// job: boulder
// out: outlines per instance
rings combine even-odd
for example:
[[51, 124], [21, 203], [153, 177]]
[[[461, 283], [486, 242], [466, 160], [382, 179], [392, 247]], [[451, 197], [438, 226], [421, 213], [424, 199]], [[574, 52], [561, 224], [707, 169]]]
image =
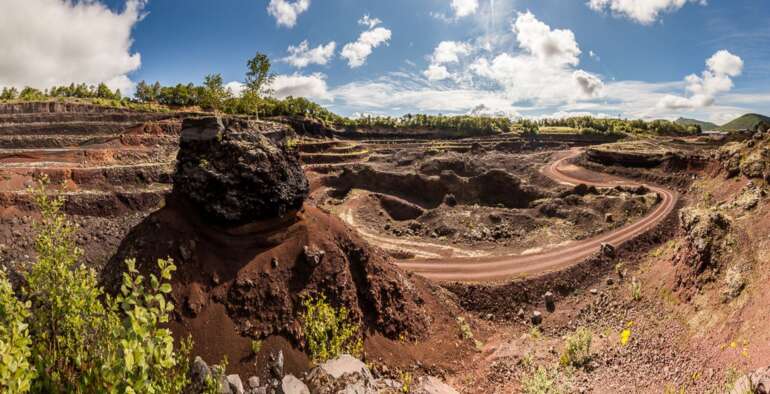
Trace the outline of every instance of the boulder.
[[280, 379], [283, 377], [284, 369], [284, 357], [282, 351], [278, 351], [278, 353], [272, 354], [269, 356], [268, 363], [269, 373], [272, 378], [276, 379]]
[[303, 252], [305, 260], [309, 265], [314, 267], [320, 265], [325, 255], [325, 251], [313, 246], [305, 245], [303, 248]]
[[420, 378], [417, 384], [411, 392], [417, 394], [459, 394], [455, 389], [443, 382], [439, 379], [435, 377], [431, 376], [425, 376], [427, 377]]
[[247, 383], [248, 387], [250, 390], [259, 388], [260, 386], [260, 381], [258, 377], [256, 376], [252, 376], [248, 379]]
[[766, 368], [762, 368], [758, 369], [753, 372], [743, 376], [736, 381], [730, 394], [744, 394], [748, 393], [755, 394], [766, 394], [770, 393], [770, 367]]
[[555, 303], [554, 294], [549, 291], [545, 293], [544, 298], [545, 304], [548, 311], [553, 312], [555, 309]]
[[233, 394], [244, 394], [245, 390], [241, 379], [239, 375], [235, 374], [231, 374], [226, 377], [227, 382], [230, 390]]
[[451, 194], [446, 194], [443, 201], [445, 205], [450, 206], [448, 207], [453, 207], [457, 205], [457, 200], [455, 196], [456, 195], [449, 193]]
[[350, 355], [345, 354], [336, 359], [330, 360], [320, 365], [319, 368], [336, 379], [340, 378], [342, 375], [346, 374], [359, 373], [363, 375], [368, 379], [372, 378], [371, 373], [365, 364], [360, 360]]
[[600, 247], [600, 251], [601, 255], [606, 257], [613, 258], [616, 256], [616, 250], [614, 246], [608, 243], [602, 243]]
[[190, 379], [189, 385], [186, 391], [193, 393], [202, 392], [206, 386], [207, 381], [212, 374], [211, 370], [205, 361], [200, 356], [196, 356], [191, 366], [189, 375]]
[[296, 377], [290, 374], [288, 374], [281, 379], [281, 384], [280, 388], [284, 394], [310, 394], [310, 391], [306, 385], [300, 380]]
[[176, 171], [174, 175], [174, 194], [192, 203], [205, 218], [216, 224], [229, 225], [239, 225], [282, 216], [291, 211], [299, 209], [308, 194], [309, 188], [308, 182], [300, 165], [298, 153], [286, 147], [284, 129], [264, 130], [266, 123], [253, 124], [243, 120], [231, 118], [205, 117], [184, 120], [181, 136]]
[[306, 376], [304, 380], [312, 394], [370, 394], [393, 393], [401, 392], [403, 384], [394, 380], [385, 378], [375, 378], [363, 362], [349, 355], [343, 355], [335, 359], [330, 360], [312, 369]]
[[537, 311], [534, 311], [531, 318], [531, 321], [533, 325], [540, 325], [542, 322], [542, 316], [541, 312]]

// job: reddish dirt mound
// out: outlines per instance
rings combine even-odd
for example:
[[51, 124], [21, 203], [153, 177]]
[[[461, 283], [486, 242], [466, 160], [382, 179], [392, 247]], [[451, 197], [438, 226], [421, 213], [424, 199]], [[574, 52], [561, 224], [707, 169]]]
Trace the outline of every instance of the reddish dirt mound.
[[[172, 199], [166, 207], [154, 213], [132, 230], [104, 271], [105, 282], [116, 284], [125, 258], [136, 257], [141, 271], [152, 272], [157, 258], [173, 257], [178, 267], [173, 283], [176, 319], [172, 327], [178, 337], [192, 336], [196, 343], [209, 344], [206, 348], [196, 347], [195, 352], [208, 360], [218, 360], [226, 355], [235, 369], [252, 370], [253, 360], [238, 361], [248, 352], [248, 338], [261, 339], [276, 335], [287, 338], [294, 347], [299, 347], [302, 337], [298, 317], [303, 296], [324, 294], [335, 305], [345, 305], [371, 334], [380, 334], [392, 339], [420, 337], [428, 333], [429, 318], [422, 306], [430, 295], [412, 282], [376, 250], [370, 250], [360, 238], [337, 219], [308, 205], [295, 215], [232, 229], [214, 227], [201, 221], [200, 217], [185, 203]], [[215, 328], [222, 324], [222, 319], [231, 321], [232, 330], [222, 332]], [[216, 327], [200, 323], [207, 321], [218, 322]], [[316, 266], [312, 256], [321, 256]]]
[[[324, 295], [334, 306], [346, 306], [368, 337], [396, 340], [423, 338], [430, 332], [432, 321], [449, 319], [424, 282], [411, 280], [339, 220], [310, 205], [292, 205], [296, 198], [304, 199], [308, 187], [298, 160], [298, 152], [286, 147], [284, 129], [263, 130], [264, 124], [210, 118], [184, 121], [174, 190], [165, 207], [151, 215], [131, 231], [102, 273], [103, 281], [108, 289], [118, 289], [125, 258], [136, 258], [140, 272], [155, 272], [157, 259], [171, 257], [177, 262], [178, 269], [172, 281], [175, 315], [171, 328], [179, 338], [191, 335], [196, 344], [194, 352], [208, 360], [219, 360], [226, 355], [233, 371], [254, 374], [254, 364], [264, 366], [265, 359], [250, 357], [250, 339], [266, 340], [269, 344], [284, 343], [287, 355], [296, 366], [307, 365], [302, 355], [295, 351], [304, 345], [300, 319], [304, 297]], [[283, 203], [289, 211], [262, 206], [262, 200]], [[201, 193], [218, 194], [221, 198], [201, 199]], [[198, 195], [190, 192], [195, 184], [201, 188]], [[265, 171], [279, 165], [283, 166], [280, 172]]]

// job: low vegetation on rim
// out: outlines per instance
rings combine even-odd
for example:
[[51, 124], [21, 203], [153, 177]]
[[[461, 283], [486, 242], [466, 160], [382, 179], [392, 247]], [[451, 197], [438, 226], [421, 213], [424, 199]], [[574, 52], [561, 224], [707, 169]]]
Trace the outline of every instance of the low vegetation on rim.
[[35, 244], [38, 259], [22, 276], [21, 284], [15, 292], [6, 274], [0, 274], [0, 385], [4, 392], [26, 393], [93, 392], [124, 393], [178, 393], [187, 385], [191, 342], [175, 344], [170, 331], [162, 327], [174, 307], [168, 298], [171, 288], [168, 282], [175, 268], [172, 261], [158, 261], [160, 276], [143, 277], [135, 270], [135, 261], [126, 261], [127, 268], [119, 294], [113, 297], [98, 286], [96, 272], [81, 263], [82, 253], [72, 241], [76, 229], [60, 211], [63, 204], [62, 198], [51, 199], [46, 194], [44, 181], [33, 194], [43, 217], [37, 225], [38, 234]]

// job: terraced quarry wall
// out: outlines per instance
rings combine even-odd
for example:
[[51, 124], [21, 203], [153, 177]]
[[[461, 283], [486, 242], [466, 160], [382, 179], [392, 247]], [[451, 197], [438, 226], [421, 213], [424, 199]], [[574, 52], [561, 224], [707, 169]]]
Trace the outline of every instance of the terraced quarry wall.
[[101, 264], [112, 254], [127, 230], [150, 212], [162, 204], [170, 187], [182, 118], [193, 115], [188, 113], [151, 113], [81, 104], [55, 102], [0, 104], [0, 235], [0, 261], [6, 265], [22, 265], [28, 263], [36, 209], [28, 189], [44, 175], [49, 179], [48, 192], [65, 198], [64, 210], [82, 227], [78, 241], [85, 250], [87, 260], [95, 265]]

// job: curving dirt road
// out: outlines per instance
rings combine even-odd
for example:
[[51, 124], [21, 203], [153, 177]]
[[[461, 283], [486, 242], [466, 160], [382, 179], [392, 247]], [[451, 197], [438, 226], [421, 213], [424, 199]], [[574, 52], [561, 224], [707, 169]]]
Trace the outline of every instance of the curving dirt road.
[[[424, 259], [396, 262], [399, 267], [436, 281], [453, 281], [474, 282], [499, 281], [518, 276], [530, 275], [563, 269], [580, 262], [597, 252], [602, 243], [609, 243], [616, 246], [650, 230], [666, 218], [673, 210], [679, 198], [678, 194], [672, 190], [649, 185], [644, 185], [661, 196], [661, 200], [649, 214], [638, 221], [589, 239], [561, 244], [549, 249], [529, 254], [475, 257], [460, 257]], [[566, 162], [580, 154], [581, 150], [566, 151], [564, 156], [557, 159], [542, 169], [542, 173], [560, 183], [574, 185], [582, 183], [599, 187], [630, 186], [639, 186], [639, 183], [587, 170]]]

